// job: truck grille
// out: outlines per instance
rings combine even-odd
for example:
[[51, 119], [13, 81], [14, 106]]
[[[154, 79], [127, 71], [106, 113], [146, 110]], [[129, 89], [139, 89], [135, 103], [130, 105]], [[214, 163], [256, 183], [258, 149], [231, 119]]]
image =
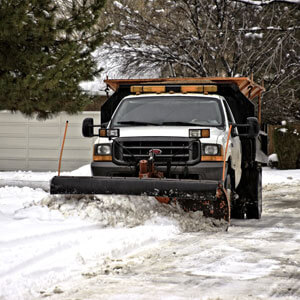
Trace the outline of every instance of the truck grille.
[[200, 145], [199, 141], [186, 138], [166, 138], [162, 139], [154, 138], [119, 138], [114, 141], [113, 152], [115, 162], [116, 161], [119, 163], [124, 163], [137, 162], [140, 160], [149, 158], [149, 151], [152, 149], [159, 149], [163, 152], [156, 156], [156, 164], [165, 164], [170, 161], [173, 165], [176, 164], [190, 164], [194, 163], [200, 159]]

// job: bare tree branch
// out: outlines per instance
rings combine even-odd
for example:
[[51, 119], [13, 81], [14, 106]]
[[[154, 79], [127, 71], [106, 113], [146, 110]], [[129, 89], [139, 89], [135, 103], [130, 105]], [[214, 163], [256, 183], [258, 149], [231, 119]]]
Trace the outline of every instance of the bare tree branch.
[[247, 4], [261, 6], [268, 5], [274, 3], [278, 3], [295, 4], [300, 4], [300, 0], [260, 0], [233, 0], [231, 1], [239, 2]]
[[[282, 117], [300, 120], [300, 96], [299, 92], [300, 68], [300, 27], [299, 23], [300, 13], [299, 6], [289, 1], [282, 1], [268, 0], [263, 1], [245, 0], [159, 0], [152, 1], [130, 0], [113, 1], [107, 9], [106, 16], [108, 23], [113, 23], [114, 29], [107, 45], [108, 53], [119, 57], [124, 74], [141, 74], [147, 70], [155, 68], [161, 71], [162, 76], [197, 76], [249, 76], [253, 73], [256, 80], [264, 80], [267, 91], [265, 98], [265, 104], [263, 114], [265, 121], [276, 122], [274, 111], [280, 112], [282, 107], [286, 107], [283, 114], [277, 112], [277, 118]], [[285, 98], [284, 105], [281, 98]], [[290, 112], [287, 107], [291, 108]]]

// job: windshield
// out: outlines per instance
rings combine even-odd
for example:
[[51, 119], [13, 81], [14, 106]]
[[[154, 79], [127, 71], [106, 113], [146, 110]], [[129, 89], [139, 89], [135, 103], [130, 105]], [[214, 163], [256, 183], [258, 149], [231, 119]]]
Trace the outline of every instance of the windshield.
[[111, 127], [136, 126], [143, 126], [152, 125], [157, 126], [161, 125], [176, 126], [221, 126], [224, 124], [224, 120], [221, 107], [221, 101], [213, 98], [206, 97], [184, 96], [162, 96], [148, 97], [143, 97], [127, 98], [122, 101], [112, 120]]

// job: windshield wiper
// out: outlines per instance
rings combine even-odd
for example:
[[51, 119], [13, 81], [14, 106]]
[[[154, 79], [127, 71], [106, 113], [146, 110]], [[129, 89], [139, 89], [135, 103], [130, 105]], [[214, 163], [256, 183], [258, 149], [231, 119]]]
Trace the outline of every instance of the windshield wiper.
[[145, 126], [149, 125], [153, 125], [157, 126], [160, 124], [148, 122], [138, 121], [120, 121], [118, 122], [117, 123], [117, 124], [132, 125], [141, 125], [139, 126], [147, 125]]
[[159, 124], [162, 125], [172, 125], [177, 126], [175, 125], [182, 126], [200, 126], [200, 124], [188, 122], [184, 122], [176, 121], [172, 122], [170, 121], [166, 121], [168, 122], [163, 122]]

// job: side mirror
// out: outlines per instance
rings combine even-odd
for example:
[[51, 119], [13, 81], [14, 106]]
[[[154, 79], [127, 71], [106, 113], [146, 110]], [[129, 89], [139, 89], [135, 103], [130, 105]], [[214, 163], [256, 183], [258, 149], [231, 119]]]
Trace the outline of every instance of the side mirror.
[[260, 126], [257, 118], [255, 117], [248, 117], [247, 120], [248, 128], [249, 126], [248, 132], [248, 136], [249, 138], [253, 138], [257, 137], [260, 131]]
[[83, 120], [82, 127], [82, 135], [85, 137], [93, 137], [94, 135], [94, 130], [93, 132], [94, 124], [93, 118], [87, 118]]

